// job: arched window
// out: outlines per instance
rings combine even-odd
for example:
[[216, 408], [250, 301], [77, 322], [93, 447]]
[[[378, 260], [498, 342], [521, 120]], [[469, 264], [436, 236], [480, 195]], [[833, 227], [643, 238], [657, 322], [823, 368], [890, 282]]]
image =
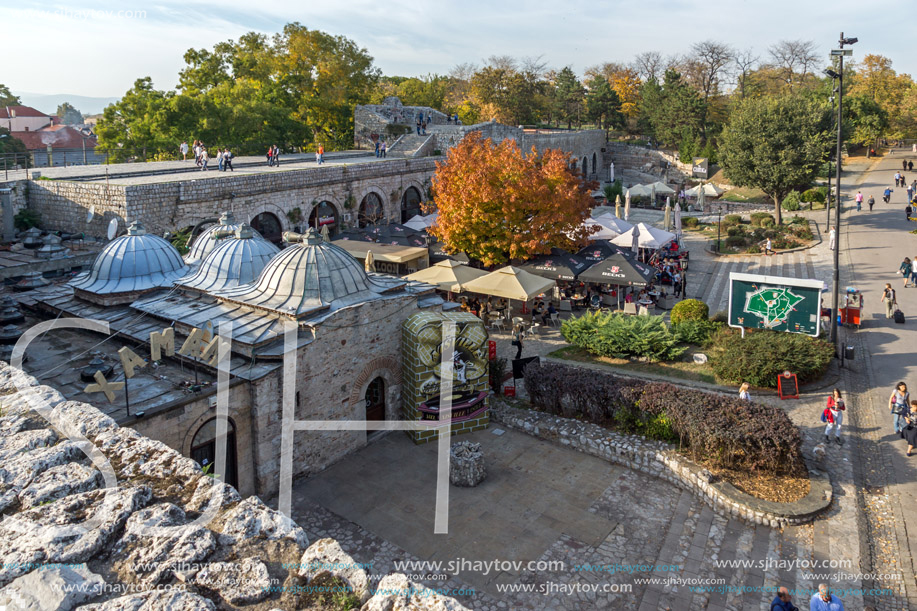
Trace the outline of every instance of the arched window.
[[327, 201], [323, 201], [314, 208], [310, 214], [308, 225], [320, 232], [323, 226], [328, 226], [329, 233], [333, 236], [340, 232], [340, 222], [337, 210], [333, 204]]
[[262, 212], [255, 217], [251, 222], [252, 228], [259, 232], [265, 239], [278, 245], [282, 240], [282, 226], [278, 217], [271, 213], [267, 212]]
[[383, 204], [381, 197], [376, 192], [369, 192], [363, 199], [359, 207], [358, 220], [359, 227], [364, 227], [380, 223], [384, 220], [385, 216]]
[[404, 223], [413, 217], [422, 214], [421, 206], [422, 198], [420, 192], [414, 187], [408, 187], [405, 191], [401, 203], [401, 222]]
[[595, 152], [594, 152], [592, 156], [592, 174], [596, 174], [598, 173], [597, 162], [597, 156]]
[[587, 157], [584, 156], [582, 159], [582, 172], [584, 177], [588, 175], [588, 161]]
[[366, 420], [385, 420], [385, 380], [381, 377], [377, 377], [369, 383], [365, 394], [366, 414]]
[[[214, 465], [208, 469], [208, 473], [214, 473], [216, 457], [216, 439], [217, 421], [215, 417], [202, 424], [194, 435], [191, 446], [190, 457], [205, 468], [209, 465]], [[237, 469], [236, 440], [234, 424], [230, 418], [227, 424], [226, 447], [226, 472], [221, 479], [228, 484], [238, 488]]]

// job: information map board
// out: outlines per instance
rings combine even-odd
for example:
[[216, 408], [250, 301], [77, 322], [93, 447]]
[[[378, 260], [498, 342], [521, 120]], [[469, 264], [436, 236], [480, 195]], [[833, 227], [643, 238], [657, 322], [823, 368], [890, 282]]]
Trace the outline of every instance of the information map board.
[[822, 281], [732, 272], [729, 278], [730, 282], [728, 323], [730, 327], [766, 329], [816, 336], [820, 333]]

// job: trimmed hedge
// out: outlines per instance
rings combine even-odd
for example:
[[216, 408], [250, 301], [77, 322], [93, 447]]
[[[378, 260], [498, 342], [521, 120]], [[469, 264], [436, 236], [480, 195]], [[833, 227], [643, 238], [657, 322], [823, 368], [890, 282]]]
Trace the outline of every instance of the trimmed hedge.
[[695, 228], [699, 226], [699, 220], [697, 217], [689, 216], [683, 216], [681, 220], [684, 227], [691, 228]]
[[597, 424], [611, 426], [624, 433], [639, 433], [651, 438], [666, 441], [678, 441], [689, 450], [694, 459], [709, 460], [713, 466], [764, 472], [777, 475], [805, 473], [799, 432], [784, 411], [778, 408], [670, 384], [621, 378], [594, 370], [551, 363], [532, 363], [525, 368], [525, 387], [532, 404], [552, 414], [570, 418], [584, 418]]
[[682, 354], [686, 348], [678, 346], [678, 341], [661, 316], [629, 316], [621, 314], [594, 312], [565, 320], [561, 326], [561, 333], [568, 343], [586, 350], [592, 354], [605, 357], [626, 358], [631, 356], [646, 357], [652, 361], [673, 360]]
[[712, 336], [723, 324], [704, 319], [703, 320], [686, 320], [674, 326], [675, 337], [680, 342], [702, 346], [708, 343]]
[[763, 212], [755, 212], [750, 214], [751, 225], [760, 227], [765, 219], [770, 219], [774, 225], [775, 223], [775, 219], [773, 215], [769, 213]]
[[781, 205], [784, 210], [791, 211], [796, 211], [800, 210], [801, 197], [799, 191], [792, 191], [782, 200]]
[[673, 325], [677, 325], [685, 321], [691, 320], [696, 321], [707, 320], [709, 316], [709, 307], [705, 302], [695, 299], [686, 299], [675, 304], [671, 310], [670, 319]]
[[723, 382], [737, 384], [743, 382], [760, 387], [776, 387], [778, 376], [787, 370], [797, 375], [800, 384], [819, 379], [825, 373], [834, 354], [834, 345], [821, 339], [799, 334], [766, 330], [746, 330], [746, 337], [742, 338], [739, 332], [731, 329], [723, 329], [714, 336], [710, 364], [716, 377]]

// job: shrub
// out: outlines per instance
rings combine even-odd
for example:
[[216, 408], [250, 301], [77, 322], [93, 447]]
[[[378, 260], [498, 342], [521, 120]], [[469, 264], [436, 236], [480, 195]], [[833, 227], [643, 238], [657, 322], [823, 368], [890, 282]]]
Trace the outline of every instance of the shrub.
[[686, 320], [674, 325], [674, 330], [676, 339], [681, 342], [700, 346], [704, 345], [708, 342], [715, 331], [723, 324], [704, 319], [705, 320]]
[[495, 393], [500, 394], [502, 391], [503, 378], [506, 372], [507, 360], [504, 358], [497, 358], [489, 361], [489, 384], [491, 388]]
[[623, 190], [623, 186], [620, 179], [619, 179], [608, 185], [603, 188], [603, 193], [608, 202], [613, 205], [617, 196], [624, 197]]
[[761, 249], [758, 244], [752, 244], [747, 248], [746, 252], [750, 254], [759, 254], [762, 252]]
[[41, 219], [41, 214], [28, 208], [22, 208], [14, 217], [14, 225], [17, 231], [24, 231], [33, 227], [37, 227]]
[[753, 226], [760, 227], [765, 219], [769, 219], [775, 223], [775, 219], [773, 215], [769, 213], [763, 212], [755, 212], [750, 215], [750, 221]]
[[583, 418], [594, 423], [613, 426], [623, 433], [638, 433], [650, 438], [669, 442], [680, 441], [694, 457], [711, 461], [714, 466], [763, 471], [775, 474], [804, 474], [799, 431], [781, 408], [751, 402], [659, 382], [643, 382], [573, 366], [532, 363], [525, 370], [525, 387], [532, 404], [554, 415]]
[[776, 220], [772, 217], [770, 218], [766, 218], [762, 220], [762, 227], [767, 228], [771, 228], [776, 226]]
[[711, 321], [715, 322], [728, 323], [728, 312], [724, 310], [720, 310], [722, 311], [717, 311], [714, 315], [710, 317]]
[[737, 214], [728, 214], [723, 217], [722, 223], [724, 226], [731, 225], [737, 225], [741, 224], [742, 220], [741, 216]]
[[783, 200], [781, 203], [782, 209], [789, 211], [795, 211], [800, 210], [800, 201], [801, 201], [799, 192], [794, 190], [789, 193]]
[[673, 325], [678, 325], [686, 321], [704, 321], [708, 319], [709, 313], [709, 307], [705, 302], [695, 299], [685, 299], [674, 305], [670, 314], [670, 319]]
[[734, 330], [720, 330], [713, 338], [713, 349], [710, 363], [717, 378], [726, 383], [736, 383], [747, 382], [758, 387], [777, 387], [777, 377], [784, 371], [790, 371], [796, 374], [800, 383], [816, 380], [824, 374], [834, 354], [833, 343], [799, 334], [764, 330], [747, 331], [745, 339]]
[[822, 188], [812, 188], [807, 190], [802, 193], [800, 198], [802, 202], [812, 203], [815, 202], [823, 204], [825, 201], [827, 189], [826, 186], [822, 192]]
[[189, 226], [174, 233], [169, 242], [178, 250], [179, 254], [184, 255], [188, 253], [190, 249], [190, 238], [193, 227]]
[[662, 361], [675, 359], [684, 351], [661, 316], [628, 316], [621, 314], [595, 312], [568, 319], [561, 326], [561, 332], [566, 341], [598, 356], [624, 358], [631, 356], [646, 357], [652, 361]]
[[759, 241], [764, 238], [765, 230], [761, 227], [756, 227], [752, 232], [751, 236], [754, 240]]
[[746, 239], [742, 236], [730, 236], [724, 241], [728, 247], [733, 247], [740, 248], [746, 245]]
[[691, 228], [695, 228], [699, 226], [699, 220], [697, 217], [687, 216], [683, 216], [681, 220], [684, 227]]
[[740, 226], [731, 226], [726, 228], [727, 236], [740, 236], [744, 235], [744, 227]]

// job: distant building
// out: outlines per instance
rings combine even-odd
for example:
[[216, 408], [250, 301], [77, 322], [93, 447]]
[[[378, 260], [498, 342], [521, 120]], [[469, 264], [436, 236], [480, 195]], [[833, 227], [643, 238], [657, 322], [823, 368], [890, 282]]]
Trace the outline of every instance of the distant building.
[[53, 125], [55, 117], [28, 106], [16, 105], [18, 106], [0, 106], [0, 126], [7, 128], [12, 132], [22, 132], [35, 131]]
[[97, 146], [97, 138], [87, 129], [81, 130], [65, 125], [50, 125], [38, 130], [12, 131], [11, 135], [24, 143], [27, 150], [31, 153], [33, 165], [37, 167], [95, 164], [104, 163], [105, 157], [94, 152]]

